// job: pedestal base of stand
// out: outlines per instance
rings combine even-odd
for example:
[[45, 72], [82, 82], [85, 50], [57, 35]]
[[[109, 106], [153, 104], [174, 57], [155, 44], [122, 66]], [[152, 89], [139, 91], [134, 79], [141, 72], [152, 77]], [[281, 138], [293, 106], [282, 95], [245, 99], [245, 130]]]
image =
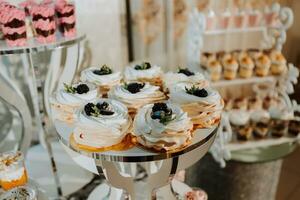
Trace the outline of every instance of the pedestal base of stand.
[[187, 181], [189, 185], [200, 187], [204, 189], [207, 192], [210, 199], [227, 200], [258, 200], [275, 199], [280, 172], [281, 171], [282, 159], [272, 161], [256, 163], [245, 163], [234, 161], [229, 161], [223, 170], [213, 159], [210, 155], [206, 155], [202, 160], [187, 170]]

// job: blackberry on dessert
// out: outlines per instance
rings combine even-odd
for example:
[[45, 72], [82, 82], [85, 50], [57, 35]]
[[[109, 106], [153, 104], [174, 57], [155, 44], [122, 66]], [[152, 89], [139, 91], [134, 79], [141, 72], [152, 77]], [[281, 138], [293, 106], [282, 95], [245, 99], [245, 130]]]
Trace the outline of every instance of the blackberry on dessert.
[[137, 82], [133, 83], [125, 84], [124, 87], [126, 89], [131, 93], [134, 94], [140, 92], [140, 91], [143, 87], [144, 89], [145, 83], [135, 83]]
[[136, 70], [146, 70], [151, 68], [151, 64], [148, 62], [143, 62], [141, 65], [137, 65], [133, 68]]
[[191, 76], [195, 75], [195, 73], [190, 71], [188, 68], [184, 68], [186, 69], [179, 68], [178, 73], [181, 73], [186, 75], [187, 76]]
[[206, 97], [208, 96], [208, 92], [203, 88], [201, 89], [193, 85], [191, 88], [189, 88], [185, 87], [186, 92], [191, 95], [193, 95], [199, 97]]
[[153, 107], [152, 108], [151, 118], [154, 119], [158, 119], [160, 123], [164, 124], [165, 125], [169, 122], [173, 120], [174, 119], [172, 115], [173, 113], [171, 109], [169, 108], [168, 108], [167, 104], [163, 103], [155, 103]]
[[112, 74], [112, 69], [110, 69], [107, 65], [103, 65], [100, 70], [94, 70], [93, 73], [99, 75], [105, 75]]
[[64, 90], [69, 93], [74, 94], [76, 93], [81, 94], [88, 93], [89, 91], [89, 87], [85, 84], [80, 84], [76, 86], [78, 87], [74, 87], [70, 85], [68, 85], [64, 83]]
[[101, 103], [97, 103], [96, 105], [93, 103], [89, 103], [85, 105], [84, 110], [87, 115], [90, 116], [98, 117], [100, 115], [113, 115], [114, 113], [114, 112], [110, 110], [109, 105], [107, 102], [103, 102]]

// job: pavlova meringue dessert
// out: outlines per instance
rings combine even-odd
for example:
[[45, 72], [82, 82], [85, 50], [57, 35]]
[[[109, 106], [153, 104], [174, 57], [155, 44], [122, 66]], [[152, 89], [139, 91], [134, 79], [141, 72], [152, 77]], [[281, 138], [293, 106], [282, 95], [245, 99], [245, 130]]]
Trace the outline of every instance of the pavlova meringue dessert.
[[200, 82], [196, 84], [190, 83], [178, 83], [171, 88], [169, 96], [171, 102], [179, 104], [192, 120], [194, 124], [195, 128], [208, 128], [214, 125], [219, 123], [224, 105], [223, 99], [221, 97], [218, 92], [208, 87], [206, 80], [205, 82]]
[[75, 83], [77, 84], [70, 85], [64, 84], [64, 89], [61, 89], [56, 92], [50, 99], [50, 103], [54, 112], [52, 113], [54, 119], [57, 119], [68, 122], [73, 122], [75, 110], [85, 103], [93, 100], [100, 96], [101, 96], [98, 91], [95, 85], [91, 83]]
[[152, 103], [158, 102], [163, 100], [166, 98], [163, 92], [160, 91], [158, 86], [155, 86], [148, 83], [138, 82], [132, 82], [130, 83], [125, 83], [124, 85], [120, 85], [113, 87], [110, 91], [108, 95], [109, 98], [117, 100], [123, 103], [127, 106], [130, 115], [135, 115], [138, 109], [147, 104]]
[[162, 82], [161, 77], [163, 73], [160, 67], [156, 65], [152, 66], [149, 62], [143, 62], [142, 64], [133, 66], [129, 66], [125, 68], [124, 75], [125, 81], [135, 81], [148, 82], [152, 84], [153, 85], [162, 86]]
[[164, 91], [168, 91], [169, 88], [175, 84], [179, 82], [187, 82], [196, 83], [200, 81], [204, 81], [205, 79], [204, 75], [202, 73], [198, 72], [193, 72], [188, 69], [189, 68], [182, 69], [184, 68], [178, 68], [180, 69], [176, 72], [178, 73], [170, 72], [164, 74], [163, 79], [163, 85]]
[[185, 112], [178, 106], [174, 104], [168, 103], [157, 103], [146, 105], [139, 110], [134, 120], [133, 127], [133, 133], [137, 138], [138, 143], [145, 147], [158, 151], [176, 151], [185, 147], [189, 144], [192, 138], [193, 130], [193, 126], [192, 122]]
[[128, 114], [128, 111], [125, 105], [117, 101], [103, 98], [94, 101], [86, 104], [82, 108], [77, 111], [77, 117], [78, 119], [73, 134], [74, 140], [80, 149], [91, 150], [96, 151], [104, 148], [108, 148], [121, 143], [127, 134], [131, 126], [132, 121]]
[[121, 83], [122, 77], [121, 72], [115, 72], [110, 68], [106, 65], [104, 65], [100, 68], [92, 67], [84, 70], [81, 72], [81, 76], [80, 79], [82, 80], [80, 81], [93, 83], [98, 86], [100, 90], [103, 95], [106, 95], [110, 88]]

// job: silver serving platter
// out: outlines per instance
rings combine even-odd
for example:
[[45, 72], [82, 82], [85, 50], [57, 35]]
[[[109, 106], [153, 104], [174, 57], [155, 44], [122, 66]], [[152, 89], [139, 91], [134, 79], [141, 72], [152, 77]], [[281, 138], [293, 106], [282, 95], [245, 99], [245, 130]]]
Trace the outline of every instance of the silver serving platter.
[[68, 38], [64, 37], [60, 34], [57, 34], [56, 39], [56, 41], [52, 43], [43, 44], [38, 42], [33, 38], [29, 38], [27, 41], [27, 45], [18, 47], [9, 47], [4, 40], [0, 40], [0, 55], [17, 54], [39, 52], [56, 49], [61, 48], [63, 48], [67, 46], [70, 46], [82, 40], [87, 36], [83, 35], [78, 35], [74, 37], [70, 37]]
[[208, 143], [211, 143], [214, 139], [218, 129], [218, 125], [208, 129], [197, 129], [190, 145], [184, 149], [177, 152], [156, 152], [145, 149], [137, 146], [125, 151], [116, 151], [94, 152], [86, 151], [75, 148], [70, 144], [70, 137], [75, 127], [73, 124], [69, 124], [58, 120], [55, 120], [54, 124], [58, 134], [57, 134], [61, 142], [68, 147], [74, 151], [78, 153], [92, 158], [98, 160], [104, 160], [114, 162], [138, 162], [157, 161], [171, 158], [180, 156]]

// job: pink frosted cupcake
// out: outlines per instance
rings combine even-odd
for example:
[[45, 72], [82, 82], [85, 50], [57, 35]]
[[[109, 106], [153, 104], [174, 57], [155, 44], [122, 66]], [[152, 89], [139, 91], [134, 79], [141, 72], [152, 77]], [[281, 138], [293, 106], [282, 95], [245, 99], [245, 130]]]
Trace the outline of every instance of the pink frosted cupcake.
[[76, 31], [75, 27], [76, 23], [75, 10], [75, 6], [72, 4], [68, 3], [64, 0], [59, 0], [55, 7], [55, 9], [58, 19], [58, 23], [60, 32], [66, 37], [72, 37], [76, 35]]
[[32, 18], [32, 20], [33, 26], [36, 32], [37, 36], [36, 38], [38, 42], [43, 43], [50, 43], [55, 41], [56, 40], [55, 33], [56, 27], [54, 15], [55, 15], [54, 7], [51, 6], [51, 4], [40, 4], [32, 7], [30, 11]]
[[0, 5], [0, 19], [1, 27], [4, 37], [4, 38], [9, 46], [22, 46], [26, 45], [27, 37], [26, 33], [25, 16], [25, 12], [5, 2], [1, 2]]

